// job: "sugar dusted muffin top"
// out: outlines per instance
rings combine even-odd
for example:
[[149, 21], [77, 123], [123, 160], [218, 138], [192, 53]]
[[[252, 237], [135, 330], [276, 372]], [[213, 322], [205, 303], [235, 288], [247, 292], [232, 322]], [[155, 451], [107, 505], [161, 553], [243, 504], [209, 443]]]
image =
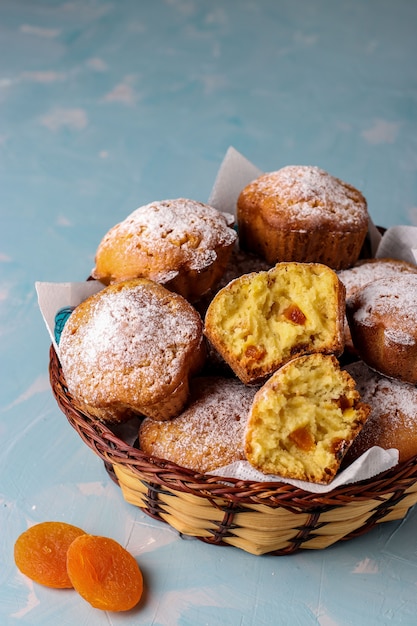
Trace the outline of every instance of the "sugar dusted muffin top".
[[234, 219], [232, 215], [221, 213], [211, 206], [192, 200], [179, 198], [171, 200], [156, 201], [138, 208], [121, 222], [109, 230], [100, 243], [96, 252], [95, 267], [92, 273], [93, 277], [107, 284], [138, 277], [148, 278], [166, 286], [186, 297], [196, 298], [213, 286], [222, 276], [237, 237], [236, 231], [231, 227]]
[[248, 185], [241, 193], [248, 198], [252, 197], [253, 201], [263, 203], [265, 213], [270, 209], [268, 216], [272, 224], [277, 223], [284, 225], [289, 229], [306, 227], [331, 225], [334, 230], [361, 230], [364, 224], [368, 224], [367, 205], [366, 200], [360, 192], [351, 185], [315, 166], [296, 165], [289, 165], [279, 170], [265, 174]]
[[138, 279], [109, 285], [77, 306], [64, 326], [59, 346], [61, 363], [69, 390], [75, 399], [88, 413], [106, 421], [122, 421], [134, 414], [149, 415], [156, 419], [168, 419], [181, 411], [187, 400], [189, 379], [204, 363], [205, 349], [202, 333], [202, 321], [195, 309], [181, 296], [148, 279]]
[[367, 232], [369, 219], [366, 200], [362, 193], [349, 184], [315, 166], [291, 165], [279, 170], [262, 175], [242, 189], [237, 201], [237, 218], [240, 242], [244, 249], [259, 255], [271, 264], [283, 261], [321, 262], [337, 270], [351, 266], [359, 257]]

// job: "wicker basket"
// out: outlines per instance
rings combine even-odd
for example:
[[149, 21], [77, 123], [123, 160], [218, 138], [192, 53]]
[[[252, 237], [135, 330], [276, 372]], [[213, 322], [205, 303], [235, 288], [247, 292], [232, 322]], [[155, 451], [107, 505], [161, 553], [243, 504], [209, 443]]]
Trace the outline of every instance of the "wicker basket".
[[417, 457], [371, 479], [356, 484], [339, 487], [324, 495], [318, 495], [278, 482], [253, 482], [231, 479], [226, 482], [218, 477], [198, 474], [167, 461], [146, 455], [138, 449], [124, 442], [105, 424], [77, 409], [68, 391], [55, 350], [50, 348], [50, 377], [53, 393], [61, 410], [86, 444], [101, 458], [120, 487], [126, 501], [137, 506], [150, 516], [167, 523], [183, 535], [192, 536], [211, 544], [235, 546], [253, 554], [287, 555], [303, 549], [323, 549], [338, 541], [350, 539], [365, 533], [381, 522], [402, 519], [417, 500]]

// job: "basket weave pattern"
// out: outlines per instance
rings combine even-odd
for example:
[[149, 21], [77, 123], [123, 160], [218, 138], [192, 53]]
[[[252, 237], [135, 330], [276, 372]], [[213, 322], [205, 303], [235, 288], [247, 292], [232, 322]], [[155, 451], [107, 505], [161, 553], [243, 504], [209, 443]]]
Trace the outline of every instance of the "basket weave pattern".
[[326, 494], [313, 494], [284, 483], [274, 482], [254, 482], [232, 479], [225, 480], [214, 476], [198, 474], [168, 461], [151, 457], [120, 439], [108, 426], [77, 408], [68, 390], [56, 352], [51, 345], [49, 370], [52, 391], [60, 408], [81, 438], [104, 462], [112, 471], [126, 501], [138, 507], [151, 517], [167, 523], [181, 534], [195, 537], [210, 544], [235, 546], [253, 554], [289, 555], [303, 549], [323, 549], [339, 541], [353, 538], [367, 532], [381, 522], [402, 519], [417, 500], [417, 456], [369, 480], [339, 487]]

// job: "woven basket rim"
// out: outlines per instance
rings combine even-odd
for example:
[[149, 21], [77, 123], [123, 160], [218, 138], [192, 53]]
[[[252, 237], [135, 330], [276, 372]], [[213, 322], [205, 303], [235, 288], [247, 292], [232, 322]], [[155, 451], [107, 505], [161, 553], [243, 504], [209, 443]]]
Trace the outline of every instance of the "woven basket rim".
[[404, 483], [413, 484], [417, 479], [417, 455], [405, 462], [366, 480], [337, 487], [323, 494], [313, 493], [283, 482], [275, 481], [259, 482], [234, 478], [225, 478], [208, 474], [198, 473], [161, 458], [147, 455], [139, 449], [122, 440], [114, 431], [117, 429], [85, 413], [77, 407], [67, 388], [58, 356], [52, 344], [50, 350], [49, 374], [52, 391], [59, 407], [71, 425], [78, 433], [87, 445], [108, 465], [119, 464], [128, 468], [134, 473], [145, 474], [151, 482], [161, 485], [168, 484], [171, 488], [174, 483], [176, 489], [187, 491], [205, 497], [220, 496], [236, 501], [275, 504], [289, 508], [315, 505], [320, 508], [360, 499], [378, 498], [383, 494], [404, 490]]

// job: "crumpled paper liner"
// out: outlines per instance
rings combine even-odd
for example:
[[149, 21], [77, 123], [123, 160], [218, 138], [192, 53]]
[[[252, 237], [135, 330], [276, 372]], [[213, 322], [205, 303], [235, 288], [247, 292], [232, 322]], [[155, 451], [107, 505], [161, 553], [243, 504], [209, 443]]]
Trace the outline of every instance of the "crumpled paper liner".
[[56, 342], [54, 333], [56, 313], [62, 308], [69, 306], [75, 307], [90, 296], [103, 289], [104, 285], [98, 281], [93, 280], [84, 282], [64, 283], [36, 282], [35, 286], [37, 293], [39, 306], [53, 345], [59, 356], [59, 348]]
[[[348, 467], [337, 475], [329, 485], [321, 485], [303, 481], [284, 479], [278, 476], [266, 475], [255, 470], [248, 462], [242, 461], [227, 466], [210, 473], [221, 477], [227, 477], [260, 482], [283, 482], [313, 493], [326, 493], [340, 486], [368, 479], [395, 466], [398, 462], [398, 451], [393, 449], [387, 450], [374, 446]], [[247, 184], [263, 173], [234, 148], [230, 147], [227, 151], [217, 174], [208, 202], [220, 211], [236, 215], [236, 202], [241, 189]], [[84, 281], [86, 282], [65, 283], [35, 282], [39, 306], [53, 345], [59, 356], [59, 348], [56, 343], [54, 334], [55, 316], [58, 310], [67, 306], [76, 306], [86, 298], [102, 289], [103, 285], [97, 281]], [[399, 225], [391, 227], [382, 235], [371, 220], [368, 233], [372, 255], [379, 258], [386, 257], [399, 259], [417, 264], [417, 227]]]
[[378, 258], [390, 257], [402, 260], [413, 264], [417, 263], [417, 227], [411, 226], [407, 226], [398, 225], [389, 228], [383, 235], [375, 252], [375, 256]]
[[398, 450], [394, 449], [386, 450], [376, 446], [371, 448], [344, 470], [338, 473], [331, 483], [324, 485], [298, 480], [294, 480], [273, 475], [266, 475], [253, 468], [247, 461], [239, 461], [209, 473], [221, 477], [236, 478], [256, 482], [282, 482], [296, 487], [308, 492], [320, 494], [327, 493], [338, 487], [370, 478], [395, 466], [398, 462]]

